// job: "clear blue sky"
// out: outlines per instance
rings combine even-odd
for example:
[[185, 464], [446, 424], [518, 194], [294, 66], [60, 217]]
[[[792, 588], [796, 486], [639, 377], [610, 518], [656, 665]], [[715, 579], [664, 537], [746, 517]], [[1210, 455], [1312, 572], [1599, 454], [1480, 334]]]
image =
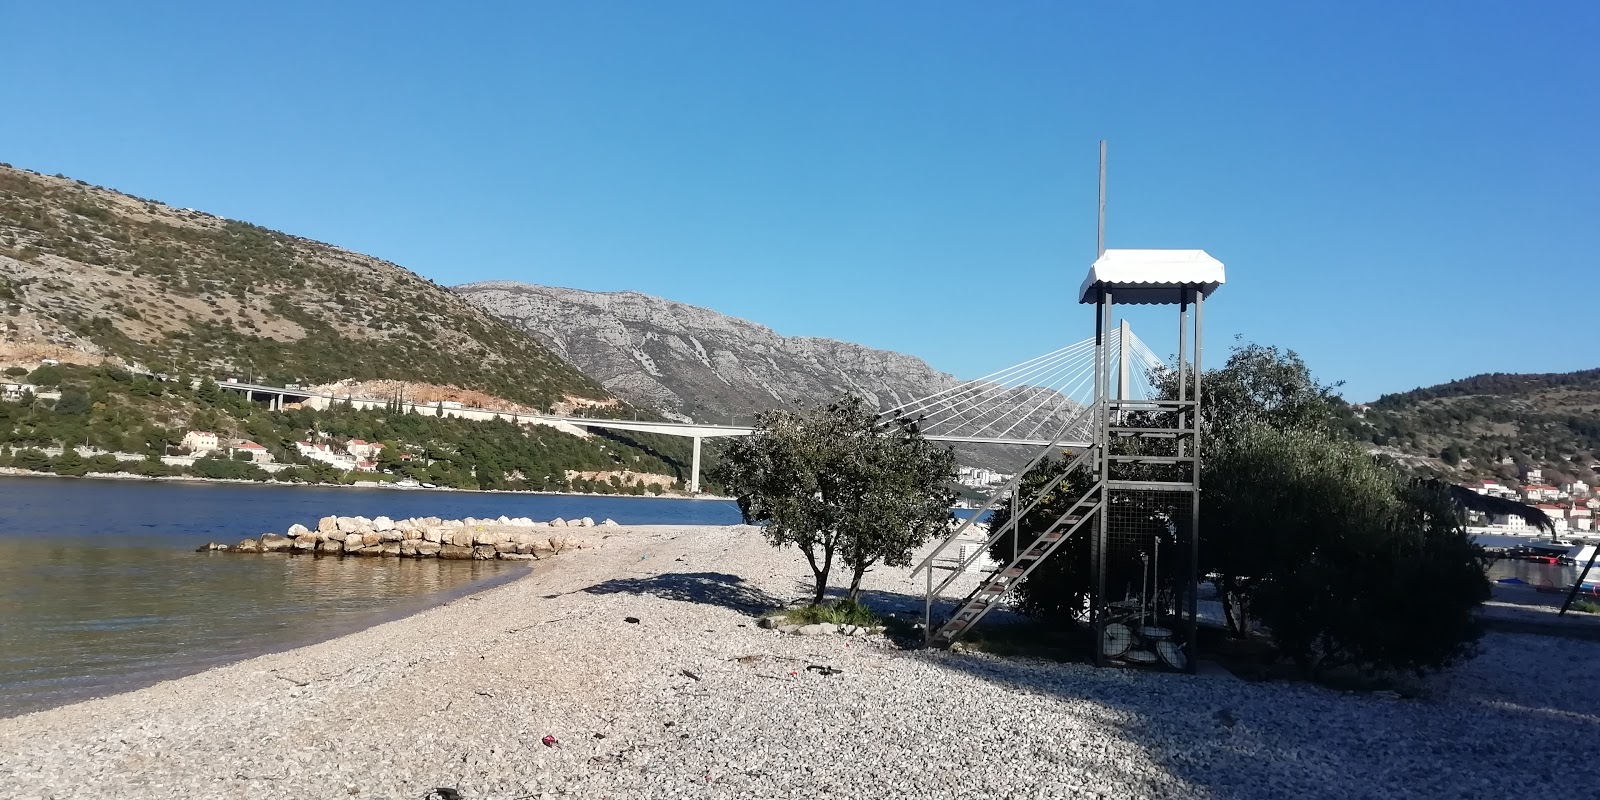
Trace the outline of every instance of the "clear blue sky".
[[[388, 258], [447, 285], [490, 278], [655, 294], [760, 321], [785, 334], [830, 336], [914, 354], [970, 378], [1092, 333], [1091, 315], [1071, 299], [1092, 255], [1096, 140], [1111, 141], [1110, 246], [1204, 248], [1228, 264], [1229, 284], [1209, 307], [1207, 339], [1215, 365], [1234, 335], [1299, 350], [1323, 380], [1344, 380], [1351, 400], [1486, 371], [1557, 371], [1596, 367], [1596, 232], [1600, 230], [1600, 3], [1200, 3], [618, 2], [470, 4], [11, 3], [0, 4], [8, 78], [0, 83], [0, 160], [284, 230]], [[1164, 353], [1169, 317], [1134, 323]]]

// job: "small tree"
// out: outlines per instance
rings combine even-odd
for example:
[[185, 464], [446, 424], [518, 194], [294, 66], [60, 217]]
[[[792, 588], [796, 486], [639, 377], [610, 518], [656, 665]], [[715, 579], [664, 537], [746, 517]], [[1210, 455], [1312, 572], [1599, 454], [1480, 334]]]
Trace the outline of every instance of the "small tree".
[[906, 565], [913, 550], [948, 523], [953, 495], [947, 487], [954, 476], [954, 457], [949, 449], [925, 440], [912, 422], [882, 423], [859, 397], [850, 396], [810, 415], [777, 410], [759, 417], [754, 434], [731, 442], [716, 469], [716, 478], [736, 498], [746, 524], [762, 524], [764, 535], [773, 546], [795, 545], [805, 556], [814, 578], [813, 605], [821, 603], [836, 559], [852, 569], [849, 599], [857, 600], [862, 578], [876, 563]]
[[13, 458], [14, 467], [31, 471], [42, 472], [51, 470], [52, 462], [49, 456], [37, 449], [27, 448], [16, 452]]
[[52, 465], [53, 470], [56, 474], [65, 476], [82, 477], [89, 471], [89, 464], [71, 447], [66, 447], [60, 456], [55, 459]]
[[28, 377], [28, 382], [40, 386], [58, 386], [63, 376], [60, 369], [52, 365], [44, 365], [35, 369]]

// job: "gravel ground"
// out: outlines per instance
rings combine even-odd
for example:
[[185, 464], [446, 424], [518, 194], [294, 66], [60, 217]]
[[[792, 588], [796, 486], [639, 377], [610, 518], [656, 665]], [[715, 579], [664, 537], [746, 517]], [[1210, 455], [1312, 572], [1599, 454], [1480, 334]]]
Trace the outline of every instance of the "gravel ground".
[[[1492, 633], [1480, 658], [1432, 682], [1427, 700], [1349, 695], [1303, 685], [1248, 684], [1224, 675], [1164, 675], [966, 654], [897, 650], [881, 638], [801, 637], [758, 629], [751, 616], [760, 605], [801, 596], [807, 572], [797, 553], [771, 550], [748, 528], [626, 528], [538, 566], [531, 576], [408, 618], [299, 650], [265, 656], [129, 693], [0, 721], [0, 795], [19, 798], [423, 798], [431, 787], [454, 787], [466, 800], [542, 797], [890, 798], [895, 797], [1597, 797], [1600, 765], [1591, 753], [1600, 739], [1600, 642]], [[901, 570], [882, 570], [868, 577], [876, 602], [913, 607], [916, 584]], [[831, 676], [805, 669], [812, 663], [841, 669]]]

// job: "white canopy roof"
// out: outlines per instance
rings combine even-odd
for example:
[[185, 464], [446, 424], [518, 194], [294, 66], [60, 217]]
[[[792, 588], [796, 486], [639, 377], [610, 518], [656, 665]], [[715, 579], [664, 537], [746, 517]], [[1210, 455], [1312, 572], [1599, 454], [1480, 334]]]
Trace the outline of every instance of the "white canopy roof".
[[1206, 297], [1225, 282], [1223, 264], [1202, 250], [1114, 249], [1108, 249], [1091, 266], [1080, 290], [1080, 303], [1096, 303], [1095, 287], [1099, 284], [1110, 291], [1116, 304], [1176, 304], [1182, 301], [1182, 288], [1196, 289]]

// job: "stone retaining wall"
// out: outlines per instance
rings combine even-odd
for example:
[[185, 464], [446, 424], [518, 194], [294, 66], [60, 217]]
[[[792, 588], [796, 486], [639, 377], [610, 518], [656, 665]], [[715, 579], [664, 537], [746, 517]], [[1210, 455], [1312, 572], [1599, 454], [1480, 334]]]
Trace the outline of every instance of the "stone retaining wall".
[[436, 558], [470, 560], [534, 560], [584, 546], [576, 537], [564, 531], [574, 528], [617, 526], [610, 518], [598, 523], [587, 517], [571, 522], [560, 518], [544, 523], [525, 518], [443, 520], [435, 517], [396, 520], [383, 516], [374, 518], [329, 516], [321, 519], [314, 530], [299, 524], [292, 525], [284, 534], [268, 533], [230, 545], [214, 542], [198, 547], [199, 552], [268, 553]]

